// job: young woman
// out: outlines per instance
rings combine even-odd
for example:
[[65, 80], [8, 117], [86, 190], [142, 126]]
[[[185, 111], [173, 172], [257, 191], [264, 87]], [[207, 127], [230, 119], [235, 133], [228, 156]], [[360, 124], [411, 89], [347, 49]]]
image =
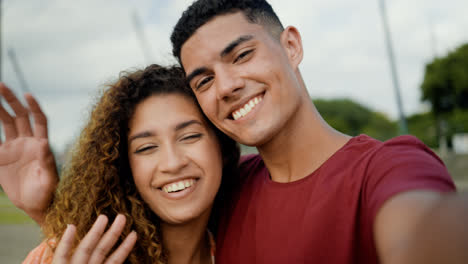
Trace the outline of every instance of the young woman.
[[[107, 223], [104, 215], [118, 223], [121, 234], [116, 244], [121, 244], [127, 235], [131, 234], [128, 239], [134, 240], [135, 236], [131, 231], [135, 231], [139, 238], [126, 260], [130, 263], [211, 263], [214, 259], [214, 250], [207, 227], [215, 232], [215, 221], [225, 203], [237, 173], [239, 152], [237, 144], [211, 125], [201, 112], [191, 91], [186, 85], [183, 71], [178, 67], [164, 67], [152, 65], [143, 70], [123, 74], [118, 81], [107, 88], [93, 110], [89, 121], [83, 130], [64, 171], [52, 204], [42, 225], [46, 240], [27, 257], [25, 263], [51, 263], [56, 245], [55, 241], [60, 241], [68, 224], [74, 224], [75, 242], [89, 243], [90, 238], [85, 238], [94, 222], [103, 229]], [[101, 256], [93, 258], [103, 260], [107, 255], [101, 252]], [[69, 226], [67, 240], [73, 239]]]

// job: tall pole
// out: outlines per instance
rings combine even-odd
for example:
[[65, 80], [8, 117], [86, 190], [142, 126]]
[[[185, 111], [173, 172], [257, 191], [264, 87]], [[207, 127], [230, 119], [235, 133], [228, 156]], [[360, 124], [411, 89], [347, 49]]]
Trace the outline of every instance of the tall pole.
[[0, 82], [3, 81], [2, 76], [2, 28], [3, 24], [2, 17], [2, 0], [0, 0]]
[[400, 92], [399, 80], [397, 72], [394, 54], [393, 50], [392, 41], [386, 14], [385, 0], [379, 0], [382, 20], [385, 35], [385, 39], [387, 51], [391, 69], [392, 80], [395, 92], [398, 110], [399, 114], [400, 126], [400, 134], [407, 134], [408, 132], [406, 121], [404, 114], [403, 109]]
[[[2, 40], [2, 29], [3, 25], [2, 14], [2, 0], [0, 0], [0, 82], [3, 82], [2, 75]], [[1, 125], [0, 123], [0, 141], [2, 137], [2, 132]], [[2, 101], [0, 97], [0, 106]]]
[[23, 93], [30, 93], [30, 90], [28, 86], [22, 71], [21, 70], [20, 66], [17, 60], [16, 55], [13, 49], [9, 47], [8, 52], [8, 56], [10, 60], [13, 67], [13, 69], [20, 83], [20, 87]]
[[429, 17], [428, 20], [429, 29], [430, 39], [431, 47], [433, 58], [436, 58], [437, 56], [437, 42], [434, 29], [434, 26], [431, 19]]
[[135, 9], [132, 13], [132, 20], [134, 28], [135, 31], [142, 50], [143, 52], [144, 58], [147, 64], [149, 64], [153, 61], [148, 43], [145, 37], [144, 31], [139, 17]]

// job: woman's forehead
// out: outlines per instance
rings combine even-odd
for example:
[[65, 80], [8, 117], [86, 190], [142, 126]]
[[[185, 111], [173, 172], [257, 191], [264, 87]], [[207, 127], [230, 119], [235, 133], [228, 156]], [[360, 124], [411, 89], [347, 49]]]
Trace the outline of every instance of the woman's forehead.
[[207, 126], [206, 121], [197, 105], [193, 99], [187, 96], [179, 94], [161, 94], [157, 95], [153, 95], [144, 100], [137, 105], [129, 124], [130, 131], [137, 129], [141, 129], [145, 127], [150, 127], [162, 129], [175, 129], [181, 123], [191, 120], [196, 120], [203, 126]]

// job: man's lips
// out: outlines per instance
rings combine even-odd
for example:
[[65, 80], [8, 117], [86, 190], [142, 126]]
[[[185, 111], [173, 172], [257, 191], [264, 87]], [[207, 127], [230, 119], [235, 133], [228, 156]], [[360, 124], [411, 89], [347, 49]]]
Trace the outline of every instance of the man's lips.
[[244, 117], [252, 111], [263, 99], [263, 93], [252, 98], [242, 105], [233, 111], [232, 110], [231, 116], [233, 120], [237, 120], [243, 117]]

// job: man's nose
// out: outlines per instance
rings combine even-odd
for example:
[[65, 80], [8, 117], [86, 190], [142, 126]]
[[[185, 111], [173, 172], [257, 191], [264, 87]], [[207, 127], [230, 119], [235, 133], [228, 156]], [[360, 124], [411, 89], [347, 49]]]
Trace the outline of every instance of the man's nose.
[[227, 70], [222, 68], [216, 72], [215, 83], [217, 90], [217, 96], [218, 100], [227, 100], [231, 97], [237, 94], [244, 88], [245, 84], [244, 79], [240, 76], [236, 72]]

